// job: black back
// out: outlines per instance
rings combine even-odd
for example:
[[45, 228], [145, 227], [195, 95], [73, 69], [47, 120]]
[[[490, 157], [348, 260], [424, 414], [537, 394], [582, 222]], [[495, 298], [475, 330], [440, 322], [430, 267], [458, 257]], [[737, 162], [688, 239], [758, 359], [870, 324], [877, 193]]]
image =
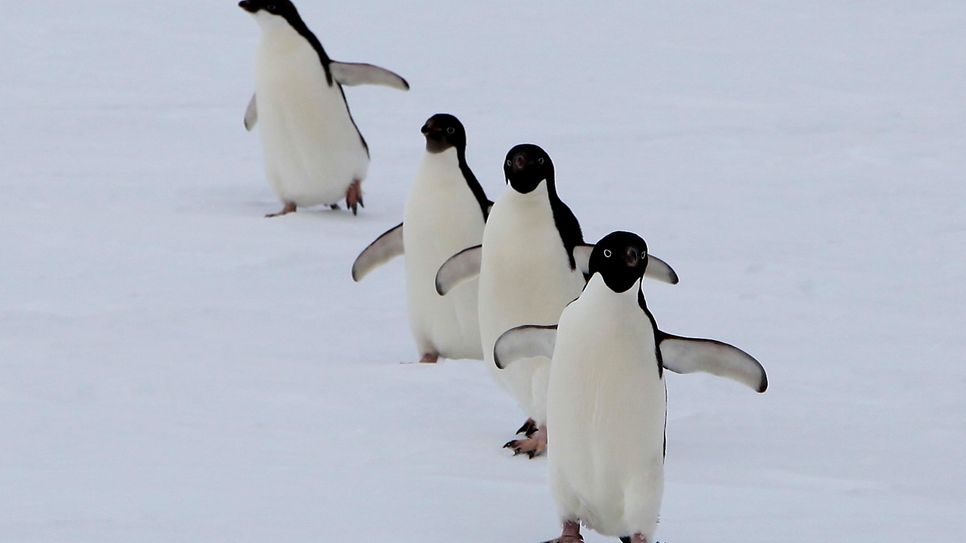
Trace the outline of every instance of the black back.
[[576, 246], [584, 244], [583, 236], [579, 222], [568, 206], [560, 200], [556, 190], [554, 166], [548, 154], [539, 146], [531, 144], [521, 144], [514, 147], [508, 152], [504, 165], [504, 172], [508, 185], [518, 192], [525, 194], [534, 191], [542, 180], [546, 180], [552, 212], [555, 224], [570, 262], [571, 269], [576, 269], [576, 263], [573, 251]]
[[466, 183], [480, 206], [484, 221], [487, 220], [492, 203], [487, 197], [482, 187], [466, 161], [466, 148], [467, 140], [464, 126], [456, 117], [450, 114], [438, 113], [429, 118], [423, 126], [421, 130], [427, 141], [426, 150], [431, 153], [439, 153], [455, 147], [457, 152], [459, 167]]

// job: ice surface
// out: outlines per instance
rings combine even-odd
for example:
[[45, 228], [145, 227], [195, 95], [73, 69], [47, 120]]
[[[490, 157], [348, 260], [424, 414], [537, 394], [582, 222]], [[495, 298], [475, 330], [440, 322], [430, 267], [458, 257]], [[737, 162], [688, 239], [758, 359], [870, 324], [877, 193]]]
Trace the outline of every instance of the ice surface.
[[666, 2], [301, 2], [302, 13], [335, 59], [377, 63], [405, 75], [414, 88], [407, 94], [376, 87], [347, 89], [353, 111], [374, 152], [364, 213], [312, 211], [269, 221], [261, 216], [279, 207], [262, 175], [259, 143], [241, 125], [252, 84], [257, 27], [233, 2], [94, 0], [80, 3], [38, 0], [5, 6], [0, 33], [0, 540], [14, 542], [541, 541], [557, 534], [557, 520], [545, 481], [545, 462], [510, 458], [500, 447], [523, 418], [478, 362], [448, 362], [436, 367], [399, 364], [417, 359], [408, 334], [401, 263], [393, 263], [353, 285], [348, 271], [358, 251], [402, 217], [402, 205], [422, 152], [421, 124], [433, 112], [455, 112], [469, 129], [469, 161], [492, 198], [502, 190], [501, 161], [510, 145], [539, 142], [555, 157], [560, 193], [582, 220], [589, 241], [617, 228], [637, 231], [682, 275], [680, 286], [649, 285], [649, 304], [668, 332], [728, 340], [757, 356], [768, 368], [771, 388], [760, 397], [732, 383], [698, 376], [669, 376], [668, 476], [659, 540], [670, 542], [958, 541], [966, 528], [966, 286], [966, 5], [958, 1]]

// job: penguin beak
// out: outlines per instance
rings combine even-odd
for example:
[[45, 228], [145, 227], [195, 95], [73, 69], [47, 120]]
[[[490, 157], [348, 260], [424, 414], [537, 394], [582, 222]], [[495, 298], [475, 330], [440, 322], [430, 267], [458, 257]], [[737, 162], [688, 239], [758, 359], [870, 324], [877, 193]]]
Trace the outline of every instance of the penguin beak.
[[243, 0], [238, 3], [239, 7], [251, 13], [256, 13], [257, 9], [250, 0]]
[[421, 133], [428, 139], [437, 141], [442, 140], [443, 132], [442, 128], [437, 128], [430, 125], [430, 123], [425, 123], [421, 129]]

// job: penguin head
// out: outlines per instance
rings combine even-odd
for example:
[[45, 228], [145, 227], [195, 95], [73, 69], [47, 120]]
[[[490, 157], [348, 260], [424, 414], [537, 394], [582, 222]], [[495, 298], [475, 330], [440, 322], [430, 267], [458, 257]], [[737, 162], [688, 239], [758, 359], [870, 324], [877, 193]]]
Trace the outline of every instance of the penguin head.
[[242, 0], [239, 4], [240, 7], [257, 18], [272, 18], [272, 16], [277, 16], [288, 21], [299, 18], [297, 10], [293, 3], [288, 0]]
[[589, 265], [590, 276], [600, 273], [605, 283], [613, 292], [622, 293], [635, 286], [643, 278], [648, 260], [647, 246], [644, 240], [636, 234], [621, 231], [617, 231], [607, 235], [596, 244], [591, 254]]
[[461, 152], [466, 148], [466, 134], [463, 125], [454, 115], [439, 113], [429, 118], [420, 130], [426, 139], [426, 150], [431, 153], [440, 153], [454, 147]]
[[554, 181], [554, 167], [550, 157], [541, 147], [531, 144], [522, 144], [514, 147], [508, 152], [504, 165], [505, 176], [508, 184], [516, 191], [523, 194], [527, 194], [535, 190], [545, 180], [550, 188]]

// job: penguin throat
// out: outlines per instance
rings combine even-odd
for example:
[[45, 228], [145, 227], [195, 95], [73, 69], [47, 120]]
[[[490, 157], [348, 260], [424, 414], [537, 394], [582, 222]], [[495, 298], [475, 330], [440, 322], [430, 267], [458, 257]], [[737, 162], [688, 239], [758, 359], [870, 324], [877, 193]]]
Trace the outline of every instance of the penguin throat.
[[514, 188], [512, 184], [508, 182], [511, 192], [522, 198], [532, 198], [547, 199], [549, 191], [548, 190], [548, 183], [546, 178], [538, 183], [534, 189], [528, 192], [521, 192]]
[[275, 32], [291, 27], [286, 19], [280, 16], [268, 12], [264, 10], [261, 10], [256, 13], [253, 16], [264, 32]]
[[423, 171], [431, 171], [437, 175], [431, 177], [447, 178], [447, 174], [458, 171], [459, 165], [459, 153], [455, 147], [451, 147], [441, 151], [435, 152], [428, 150], [425, 154], [423, 160]]
[[615, 297], [625, 298], [635, 303], [637, 302], [638, 294], [641, 288], [642, 278], [638, 278], [628, 286], [625, 278], [614, 278], [606, 279], [601, 272], [596, 272], [588, 283], [588, 290], [593, 283], [595, 290], [605, 290]]

